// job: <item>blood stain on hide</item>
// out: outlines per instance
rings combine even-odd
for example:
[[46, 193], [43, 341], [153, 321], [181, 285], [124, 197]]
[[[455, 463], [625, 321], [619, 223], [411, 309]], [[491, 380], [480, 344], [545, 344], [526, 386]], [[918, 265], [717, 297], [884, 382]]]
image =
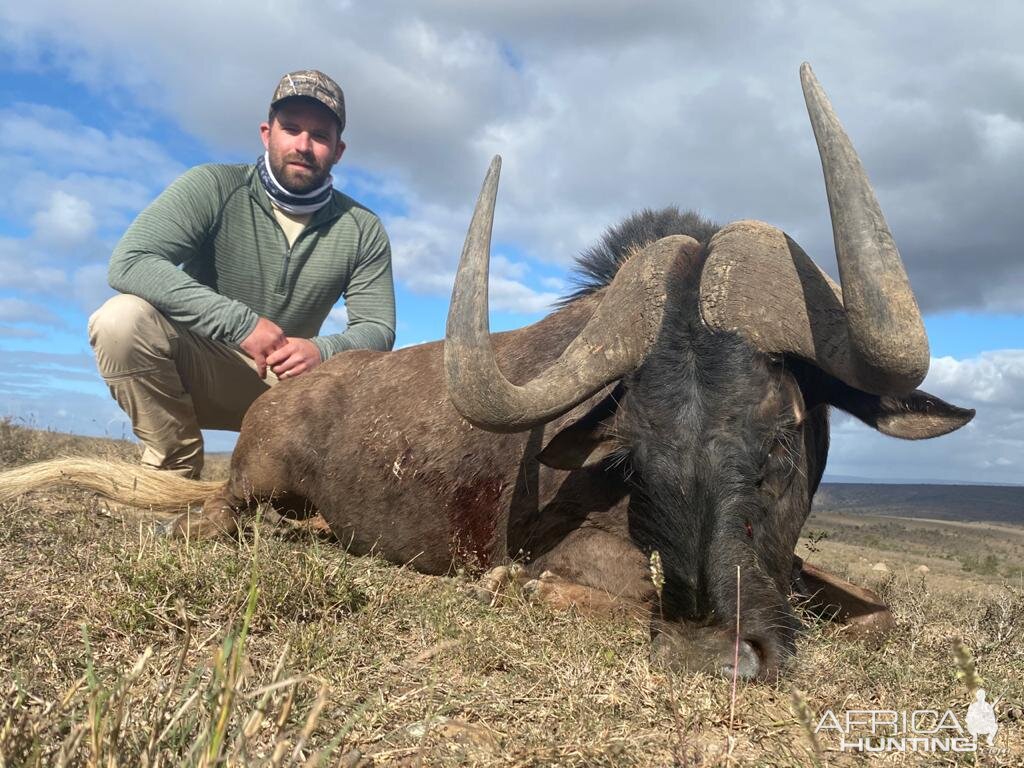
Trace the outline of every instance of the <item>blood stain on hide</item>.
[[457, 486], [452, 492], [447, 509], [453, 557], [467, 565], [485, 569], [491, 566], [491, 551], [494, 545], [495, 527], [498, 515], [499, 502], [503, 486], [500, 477], [493, 476]]

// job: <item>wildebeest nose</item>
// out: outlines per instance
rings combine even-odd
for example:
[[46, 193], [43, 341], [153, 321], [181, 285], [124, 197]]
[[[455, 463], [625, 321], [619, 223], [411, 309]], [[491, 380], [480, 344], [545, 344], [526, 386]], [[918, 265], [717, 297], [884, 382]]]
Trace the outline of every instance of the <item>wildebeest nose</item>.
[[734, 674], [734, 663], [738, 678], [745, 680], [753, 680], [760, 675], [762, 666], [760, 656], [754, 645], [746, 640], [740, 640], [737, 648], [730, 649], [730, 654], [721, 667], [722, 675], [728, 678], [732, 678]]

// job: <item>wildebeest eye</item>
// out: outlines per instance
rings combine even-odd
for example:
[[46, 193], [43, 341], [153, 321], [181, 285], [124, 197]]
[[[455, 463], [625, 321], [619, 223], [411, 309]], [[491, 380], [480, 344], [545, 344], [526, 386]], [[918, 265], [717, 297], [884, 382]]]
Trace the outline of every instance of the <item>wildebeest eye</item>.
[[801, 457], [797, 445], [796, 434], [787, 431], [776, 435], [762, 465], [760, 476], [757, 484], [761, 490], [775, 497], [781, 497], [788, 488], [800, 465]]

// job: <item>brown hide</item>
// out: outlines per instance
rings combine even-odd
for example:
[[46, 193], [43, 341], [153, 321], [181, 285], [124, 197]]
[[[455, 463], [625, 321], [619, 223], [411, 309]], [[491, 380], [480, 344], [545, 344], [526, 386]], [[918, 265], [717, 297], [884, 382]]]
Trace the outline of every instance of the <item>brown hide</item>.
[[[524, 555], [550, 565], [560, 543], [571, 543], [578, 554], [558, 564], [566, 574], [610, 568], [612, 573], [591, 573], [583, 582], [622, 593], [624, 566], [633, 578], [632, 592], [647, 592], [646, 561], [630, 541], [625, 526], [625, 489], [617, 486], [614, 474], [595, 470], [557, 471], [541, 465], [535, 457], [561, 426], [579, 416], [606, 394], [603, 390], [558, 421], [525, 433], [495, 434], [472, 427], [451, 407], [444, 382], [441, 341], [386, 353], [355, 351], [333, 356], [312, 375], [284, 382], [258, 399], [247, 413], [232, 461], [231, 490], [235, 498], [299, 496], [309, 501], [325, 518], [335, 535], [355, 553], [377, 552], [389, 560], [434, 575], [464, 565], [476, 570]], [[593, 313], [599, 294], [577, 302], [529, 327], [493, 336], [500, 366], [513, 382], [525, 381], [556, 359]]]

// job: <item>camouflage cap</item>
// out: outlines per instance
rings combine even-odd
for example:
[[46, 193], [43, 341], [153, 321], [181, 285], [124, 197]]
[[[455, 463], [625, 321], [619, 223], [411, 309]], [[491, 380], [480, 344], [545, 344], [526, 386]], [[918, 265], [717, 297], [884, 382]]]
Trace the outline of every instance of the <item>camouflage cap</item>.
[[339, 132], [343, 131], [346, 121], [344, 95], [340, 86], [326, 74], [317, 70], [299, 70], [284, 75], [278, 84], [271, 101], [271, 109], [275, 108], [279, 102], [287, 98], [299, 96], [312, 98], [326, 106], [335, 116], [339, 123]]

